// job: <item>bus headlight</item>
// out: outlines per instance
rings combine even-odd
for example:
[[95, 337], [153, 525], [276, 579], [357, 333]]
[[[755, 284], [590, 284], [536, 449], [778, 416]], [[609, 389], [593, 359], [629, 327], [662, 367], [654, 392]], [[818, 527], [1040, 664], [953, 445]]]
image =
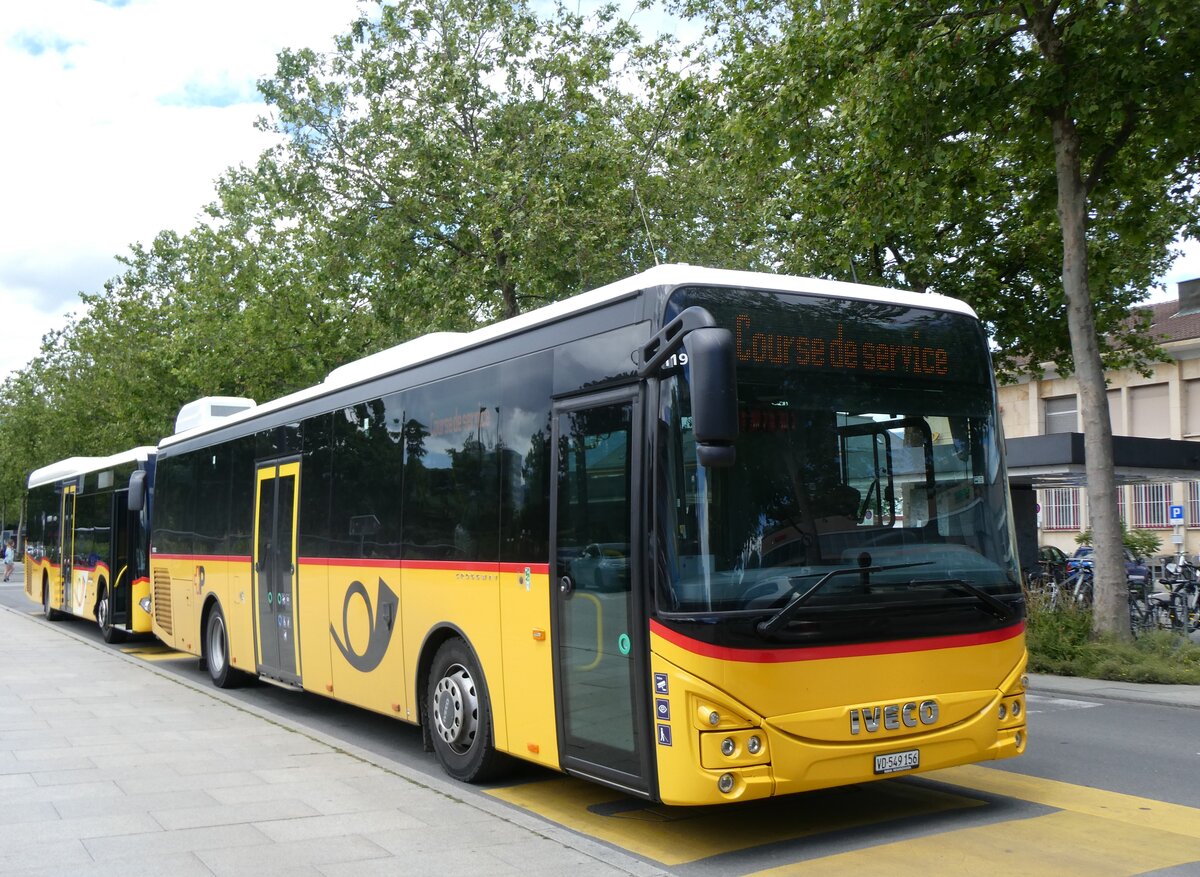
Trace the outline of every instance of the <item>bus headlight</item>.
[[151, 598], [148, 596], [140, 599], [139, 601], [139, 605], [142, 610], [148, 614], [151, 612]]
[[723, 773], [718, 780], [718, 788], [721, 793], [728, 794], [734, 789], [734, 776], [730, 773]]
[[733, 755], [736, 749], [735, 741], [730, 737], [726, 737], [722, 742], [721, 747], [722, 754], [728, 757]]
[[747, 750], [752, 755], [756, 755], [761, 751], [762, 745], [761, 740], [757, 735], [751, 736], [747, 742]]

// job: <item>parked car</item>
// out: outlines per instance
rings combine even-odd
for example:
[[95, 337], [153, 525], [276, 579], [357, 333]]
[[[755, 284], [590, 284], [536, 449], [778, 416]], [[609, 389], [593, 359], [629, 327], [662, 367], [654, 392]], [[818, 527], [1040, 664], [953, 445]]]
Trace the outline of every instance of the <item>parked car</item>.
[[584, 590], [607, 591], [616, 591], [627, 590], [629, 586], [629, 568], [628, 545], [623, 543], [593, 543], [588, 545], [569, 562], [570, 573], [575, 579], [576, 587]]
[[1042, 572], [1049, 576], [1054, 576], [1060, 579], [1066, 576], [1069, 558], [1062, 550], [1055, 546], [1041, 546], [1038, 550], [1038, 564]]
[[[1149, 568], [1128, 549], [1124, 549], [1127, 577], [1131, 583], [1140, 584], [1148, 582], [1150, 578]], [[1094, 548], [1090, 546], [1080, 546], [1068, 560], [1067, 565], [1068, 574], [1073, 573], [1079, 566], [1093, 567]]]

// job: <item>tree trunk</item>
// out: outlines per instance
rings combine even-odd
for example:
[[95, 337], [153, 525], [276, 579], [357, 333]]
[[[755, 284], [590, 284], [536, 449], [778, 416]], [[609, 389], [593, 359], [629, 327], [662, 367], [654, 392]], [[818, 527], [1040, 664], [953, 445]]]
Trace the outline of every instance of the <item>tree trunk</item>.
[[1088, 275], [1086, 225], [1087, 197], [1080, 168], [1080, 137], [1066, 106], [1052, 119], [1058, 191], [1058, 211], [1063, 237], [1063, 284], [1067, 304], [1068, 322], [1085, 438], [1085, 473], [1094, 549], [1094, 627], [1097, 632], [1112, 634], [1122, 639], [1131, 639], [1122, 535], [1117, 509], [1111, 428], [1104, 370], [1098, 343]]

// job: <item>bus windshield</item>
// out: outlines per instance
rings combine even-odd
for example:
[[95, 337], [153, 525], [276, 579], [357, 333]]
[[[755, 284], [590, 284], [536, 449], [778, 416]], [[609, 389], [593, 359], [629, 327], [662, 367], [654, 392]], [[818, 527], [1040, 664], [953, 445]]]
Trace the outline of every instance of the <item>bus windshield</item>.
[[727, 470], [696, 465], [687, 366], [682, 364], [661, 383], [656, 485], [656, 577], [658, 614], [665, 619], [724, 615], [754, 621], [745, 630], [790, 639], [846, 642], [1004, 627], [1020, 618], [1020, 589], [986, 342], [977, 321], [966, 315], [874, 302], [730, 289], [685, 289], [672, 295], [672, 307], [702, 305], [735, 334], [739, 423], [735, 465]]

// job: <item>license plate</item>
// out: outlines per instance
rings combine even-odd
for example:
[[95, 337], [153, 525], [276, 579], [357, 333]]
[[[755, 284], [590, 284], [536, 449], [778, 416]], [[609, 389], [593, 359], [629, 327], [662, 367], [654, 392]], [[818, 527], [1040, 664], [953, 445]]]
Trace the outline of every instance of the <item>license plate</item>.
[[874, 759], [874, 774], [888, 774], [916, 769], [919, 765], [919, 749], [906, 750], [908, 751], [876, 755]]

